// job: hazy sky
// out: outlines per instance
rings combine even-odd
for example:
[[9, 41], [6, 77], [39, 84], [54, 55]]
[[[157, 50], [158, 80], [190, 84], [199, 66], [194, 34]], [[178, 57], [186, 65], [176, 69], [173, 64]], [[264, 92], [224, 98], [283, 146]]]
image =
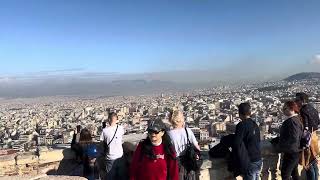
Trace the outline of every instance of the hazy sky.
[[180, 70], [231, 70], [250, 66], [251, 61], [255, 64], [254, 68], [262, 68], [253, 72], [274, 70], [278, 72], [296, 70], [298, 66], [303, 70], [314, 67], [309, 64], [319, 64], [320, 60], [320, 0], [175, 0], [75, 0], [0, 0], [0, 75], [4, 76], [35, 72], [62, 70], [78, 70], [92, 72], [140, 73]]

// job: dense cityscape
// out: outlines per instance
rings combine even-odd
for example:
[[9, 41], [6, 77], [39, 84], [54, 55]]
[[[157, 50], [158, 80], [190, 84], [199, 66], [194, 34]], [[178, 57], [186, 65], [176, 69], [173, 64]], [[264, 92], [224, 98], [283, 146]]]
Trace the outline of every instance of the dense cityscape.
[[301, 179], [316, 180], [320, 178], [320, 45], [319, 0], [301, 1], [281, 1], [277, 0], [259, 1], [250, 0], [228, 1], [201, 0], [181, 1], [85, 1], [73, 0], [65, 1], [33, 0], [27, 1], [11, 0], [1, 2], [0, 13], [0, 180], [187, 180], [297, 180]]
[[269, 139], [278, 135], [281, 124], [285, 118], [281, 112], [282, 106], [284, 101], [293, 98], [296, 92], [304, 91], [310, 95], [312, 102], [319, 111], [320, 109], [320, 84], [318, 80], [312, 80], [295, 81], [291, 82], [285, 81], [271, 82], [259, 84], [236, 86], [223, 86], [210, 89], [197, 90], [186, 92], [166, 94], [166, 93], [152, 95], [105, 97], [42, 97], [30, 99], [6, 99], [1, 100], [0, 114], [0, 144], [1, 154], [5, 155], [11, 152], [35, 152], [39, 148], [56, 148], [70, 144], [77, 125], [81, 125], [84, 128], [88, 128], [98, 142], [102, 129], [100, 125], [108, 119], [108, 112], [112, 111], [117, 113], [119, 117], [119, 122], [125, 127], [126, 135], [139, 134], [144, 134], [149, 120], [155, 117], [161, 118], [170, 127], [168, 120], [168, 115], [172, 108], [178, 108], [184, 111], [187, 126], [191, 128], [194, 133], [203, 146], [215, 144], [219, 141], [220, 137], [227, 134], [234, 133], [236, 125], [240, 121], [237, 111], [237, 106], [242, 102], [250, 102], [253, 110], [253, 118], [259, 125], [261, 132], [261, 139]]

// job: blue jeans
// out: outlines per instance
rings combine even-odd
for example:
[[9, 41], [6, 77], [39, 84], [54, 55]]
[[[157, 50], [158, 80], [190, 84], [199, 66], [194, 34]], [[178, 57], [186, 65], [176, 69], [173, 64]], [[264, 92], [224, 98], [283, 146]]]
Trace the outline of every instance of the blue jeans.
[[243, 176], [243, 180], [259, 180], [260, 174], [261, 174], [262, 164], [262, 160], [259, 161], [250, 163], [249, 167], [246, 174], [244, 175]]
[[317, 164], [319, 163], [315, 162], [310, 166], [310, 167], [307, 171], [306, 169], [307, 180], [318, 180], [319, 174], [319, 170]]

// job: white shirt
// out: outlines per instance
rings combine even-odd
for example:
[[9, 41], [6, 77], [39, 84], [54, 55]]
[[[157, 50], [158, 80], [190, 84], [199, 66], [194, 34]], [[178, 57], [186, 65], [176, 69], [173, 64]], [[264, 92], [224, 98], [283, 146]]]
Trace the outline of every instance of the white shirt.
[[[115, 136], [113, 140], [112, 139], [114, 135], [117, 128], [117, 126], [108, 127], [104, 129], [100, 137], [101, 142], [103, 139], [108, 145], [110, 142], [109, 148], [109, 152], [106, 157], [109, 160], [115, 160], [122, 157], [123, 155], [122, 138], [125, 132], [124, 133], [124, 129], [122, 126], [118, 125], [118, 129]], [[110, 143], [111, 139], [113, 141]]]
[[77, 135], [76, 133], [76, 138], [75, 142], [78, 143], [80, 142], [80, 133], [78, 133]]
[[[188, 144], [187, 134], [186, 133], [185, 128], [180, 128], [178, 129], [174, 129], [169, 131], [168, 133], [171, 139], [173, 144], [174, 144], [177, 155], [178, 158], [185, 149], [186, 149], [186, 145]], [[190, 142], [196, 146], [196, 147], [198, 146], [198, 142], [197, 141], [194, 134], [190, 128], [187, 128], [187, 130]]]

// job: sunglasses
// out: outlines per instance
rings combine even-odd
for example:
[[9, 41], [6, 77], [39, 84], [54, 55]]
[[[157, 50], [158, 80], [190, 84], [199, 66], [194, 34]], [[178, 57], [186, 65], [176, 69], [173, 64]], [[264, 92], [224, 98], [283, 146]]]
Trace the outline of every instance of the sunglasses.
[[159, 134], [161, 131], [148, 130], [148, 134]]

